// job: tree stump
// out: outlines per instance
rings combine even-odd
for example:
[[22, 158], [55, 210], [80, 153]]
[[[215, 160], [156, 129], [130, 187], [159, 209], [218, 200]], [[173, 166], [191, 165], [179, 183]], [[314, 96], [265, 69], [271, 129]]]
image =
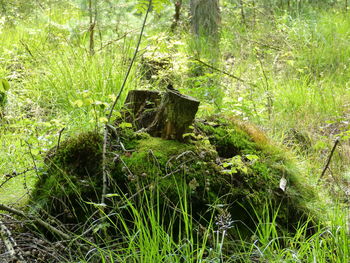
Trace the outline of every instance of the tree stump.
[[[183, 134], [189, 131], [189, 127], [192, 123], [198, 110], [200, 102], [192, 97], [184, 95], [175, 90], [168, 89], [164, 94], [155, 91], [135, 90], [130, 91], [127, 97], [124, 108], [127, 109], [126, 121], [133, 122], [137, 129], [141, 129], [144, 128], [151, 136], [164, 138], [165, 139], [172, 139], [180, 141], [184, 141]], [[131, 117], [134, 120], [130, 121]]]
[[148, 127], [153, 121], [157, 113], [157, 111], [160, 105], [161, 100], [161, 96], [160, 92], [155, 91], [139, 90], [130, 90], [124, 104], [124, 118], [126, 122], [133, 123], [136, 128], [140, 129]]
[[168, 90], [163, 96], [162, 101], [160, 107], [154, 120], [147, 130], [152, 136], [159, 137], [166, 139], [174, 139], [179, 141], [183, 141], [183, 134], [188, 131], [189, 127], [192, 123], [198, 110], [198, 107], [200, 102], [192, 97], [181, 94], [174, 90]]

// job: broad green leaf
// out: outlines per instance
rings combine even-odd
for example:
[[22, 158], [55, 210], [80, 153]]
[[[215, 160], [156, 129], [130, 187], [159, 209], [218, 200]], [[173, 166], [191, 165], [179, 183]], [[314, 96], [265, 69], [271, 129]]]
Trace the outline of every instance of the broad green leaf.
[[247, 154], [245, 157], [249, 160], [252, 161], [260, 159], [259, 158], [259, 156], [252, 154]]
[[0, 91], [3, 92], [8, 91], [10, 88], [10, 86], [7, 80], [5, 79], [1, 79], [0, 84], [1, 82], [0, 87]]
[[109, 120], [105, 117], [101, 117], [100, 116], [99, 121], [103, 123], [107, 123], [108, 121]]
[[119, 123], [119, 127], [123, 129], [128, 128], [132, 128], [132, 124], [131, 123], [123, 122], [120, 124]]
[[122, 116], [120, 112], [119, 111], [115, 111], [113, 115], [114, 116], [117, 118], [121, 118]]
[[84, 101], [85, 106], [86, 105], [90, 105], [94, 103], [93, 99], [91, 98], [85, 98]]
[[73, 102], [72, 101], [72, 105], [78, 107], [82, 107], [83, 105], [83, 101], [79, 99], [80, 100], [77, 100]]
[[111, 101], [115, 101], [116, 99], [116, 95], [115, 94], [111, 94], [107, 97], [109, 97]]

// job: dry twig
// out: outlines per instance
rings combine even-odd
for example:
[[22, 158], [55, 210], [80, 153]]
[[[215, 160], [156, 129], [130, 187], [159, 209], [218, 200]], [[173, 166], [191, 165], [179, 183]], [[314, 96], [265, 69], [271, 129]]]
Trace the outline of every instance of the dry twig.
[[326, 164], [321, 174], [321, 175], [318, 180], [319, 181], [322, 179], [325, 174], [327, 169], [328, 169], [329, 166], [333, 155], [336, 148], [340, 140], [341, 139], [337, 138], [334, 143], [333, 147], [331, 151]]
[[25, 214], [24, 212], [14, 208], [9, 207], [9, 206], [2, 204], [0, 204], [0, 210], [6, 211], [10, 213], [21, 217], [30, 219], [31, 220], [37, 224], [45, 228], [51, 232], [52, 233], [57, 235], [64, 239], [68, 240], [72, 239], [72, 237], [66, 233], [63, 232], [57, 228], [53, 226], [41, 219], [41, 218], [30, 215]]
[[149, 0], [149, 4], [145, 16], [141, 30], [136, 48], [123, 82], [119, 92], [115, 100], [114, 101], [107, 118], [107, 122], [105, 126], [104, 131], [102, 159], [102, 165], [103, 181], [102, 192], [101, 203], [105, 203], [105, 196], [107, 192], [108, 178], [108, 172], [106, 166], [107, 140], [108, 142], [108, 126], [110, 122], [114, 109], [121, 96], [123, 91], [124, 91], [126, 84], [127, 81], [133, 65], [137, 56], [139, 48], [142, 38], [147, 19], [147, 18], [152, 6], [152, 0]]

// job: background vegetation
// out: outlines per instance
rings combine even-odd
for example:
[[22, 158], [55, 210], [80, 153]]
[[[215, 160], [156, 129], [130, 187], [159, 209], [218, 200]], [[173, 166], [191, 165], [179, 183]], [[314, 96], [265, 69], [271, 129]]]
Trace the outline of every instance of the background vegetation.
[[[182, 0], [180, 20], [173, 28], [174, 1], [154, 1], [137, 58], [122, 97], [130, 89], [140, 88], [164, 90], [169, 83], [182, 92], [202, 100], [198, 117], [220, 113], [251, 122], [259, 127], [288, 151], [299, 164], [308, 184], [317, 188], [323, 201], [329, 205], [329, 216], [311, 236], [302, 224], [293, 236], [279, 236], [274, 224], [275, 214], [266, 203], [266, 214], [256, 222], [258, 231], [252, 234], [252, 242], [231, 240], [226, 236], [224, 228], [219, 229], [214, 218], [206, 231], [203, 243], [194, 247], [192, 231], [184, 231], [189, 235], [179, 237], [177, 242], [165, 232], [150, 206], [141, 209], [129, 206], [137, 226], [122, 249], [96, 246], [92, 254], [108, 262], [194, 262], [343, 262], [349, 261], [348, 213], [350, 169], [349, 121], [350, 107], [350, 19], [347, 0], [315, 0], [225, 0], [220, 2], [221, 18], [218, 22], [218, 31], [209, 36], [201, 35], [194, 36], [191, 26], [190, 3]], [[60, 140], [85, 130], [102, 130], [109, 109], [119, 91], [134, 51], [148, 1], [52, 0], [31, 1], [17, 0], [0, 0], [0, 78], [8, 81], [9, 87], [0, 84], [0, 181], [7, 183], [0, 188], [0, 203], [21, 205], [35, 183], [45, 153]], [[336, 138], [340, 141], [326, 174], [320, 179], [321, 173]], [[92, 261], [94, 256], [80, 254], [81, 260]], [[185, 197], [182, 212], [187, 213], [188, 205]], [[143, 223], [148, 217], [151, 224]], [[190, 220], [186, 227], [191, 228]]]

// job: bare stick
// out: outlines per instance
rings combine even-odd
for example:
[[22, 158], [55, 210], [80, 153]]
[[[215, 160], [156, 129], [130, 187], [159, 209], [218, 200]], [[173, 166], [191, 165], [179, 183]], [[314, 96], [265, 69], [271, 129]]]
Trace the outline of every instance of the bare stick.
[[253, 87], [258, 87], [257, 85], [246, 81], [243, 79], [232, 74], [217, 68], [206, 63], [201, 60], [197, 59], [193, 59], [196, 61], [204, 65], [209, 68], [213, 69], [214, 70], [230, 77], [239, 81], [243, 83], [245, 83]]
[[126, 75], [123, 82], [120, 90], [110, 110], [108, 117], [108, 122], [110, 121], [113, 111], [124, 89], [133, 65], [137, 56], [137, 55], [142, 38], [148, 15], [150, 11], [152, 4], [152, 0], [149, 0], [149, 4], [145, 16], [141, 30], [136, 48], [132, 59], [130, 64]]
[[107, 126], [110, 122], [114, 109], [121, 96], [122, 93], [125, 88], [131, 69], [135, 61], [139, 49], [143, 34], [147, 19], [149, 13], [152, 5], [152, 0], [149, 0], [149, 4], [145, 16], [137, 44], [134, 54], [129, 66], [128, 70], [121, 87], [119, 92], [112, 106], [108, 115], [107, 122], [104, 128], [103, 148], [102, 157], [102, 161], [103, 183], [103, 187], [102, 192], [101, 203], [104, 203], [105, 199], [105, 196], [107, 192], [108, 176], [108, 172], [106, 168], [106, 154], [107, 150], [108, 130], [108, 126]]
[[331, 151], [326, 164], [322, 172], [320, 177], [319, 177], [318, 181], [320, 181], [323, 176], [324, 176], [326, 171], [328, 168], [330, 163], [335, 150], [339, 142], [339, 138], [337, 138], [334, 143], [333, 147]]
[[67, 240], [71, 239], [71, 236], [65, 233], [53, 226], [44, 221], [38, 217], [28, 215], [21, 211], [3, 204], [0, 204], [0, 210], [6, 211], [10, 213], [21, 217], [30, 219], [32, 220], [39, 225], [45, 228], [51, 232]]
[[[90, 55], [94, 55], [94, 30], [96, 23], [96, 21], [93, 16], [92, 4], [92, 0], [89, 0], [89, 19], [90, 17], [89, 30], [90, 36], [89, 41], [90, 39], [89, 45]], [[96, 9], [96, 6], [95, 7]]]
[[59, 135], [57, 144], [56, 153], [59, 149], [61, 138], [62, 133], [65, 129], [65, 127], [64, 127], [59, 131]]

